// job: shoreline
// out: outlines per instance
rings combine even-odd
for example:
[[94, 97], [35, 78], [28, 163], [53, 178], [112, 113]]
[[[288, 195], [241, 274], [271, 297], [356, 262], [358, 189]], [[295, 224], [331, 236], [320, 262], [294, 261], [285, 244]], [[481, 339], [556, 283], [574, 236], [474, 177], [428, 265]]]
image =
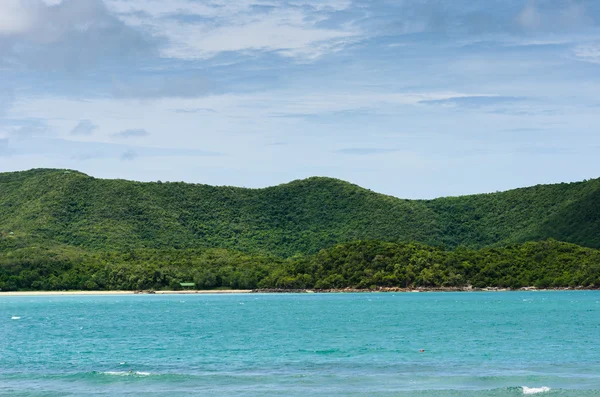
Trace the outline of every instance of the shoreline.
[[251, 291], [254, 293], [411, 293], [434, 292], [522, 292], [531, 291], [535, 292], [540, 291], [596, 291], [600, 288], [586, 287], [566, 287], [548, 288], [522, 287], [517, 289], [493, 287], [480, 288], [466, 287], [427, 287], [411, 288], [389, 287], [383, 287], [376, 289], [358, 289], [354, 288], [324, 289], [320, 290], [316, 289], [258, 289]]
[[119, 291], [110, 290], [106, 291], [0, 291], [0, 297], [5, 296], [88, 296], [111, 295], [181, 295], [202, 294], [206, 295], [211, 294], [244, 294], [254, 292], [251, 290], [190, 290], [172, 291], [168, 290], [158, 291]]
[[388, 287], [376, 289], [359, 289], [351, 288], [318, 290], [316, 289], [279, 289], [229, 290], [162, 290], [154, 291], [150, 290], [132, 291], [114, 290], [100, 291], [101, 290], [90, 291], [0, 291], [0, 297], [7, 296], [90, 296], [113, 295], [205, 295], [218, 294], [222, 295], [231, 294], [245, 294], [258, 293], [265, 294], [316, 293], [320, 294], [341, 293], [411, 293], [434, 292], [524, 292], [528, 291], [532, 292], [545, 291], [596, 291], [600, 289], [596, 288], [572, 287], [538, 289], [534, 287], [524, 287], [517, 289], [489, 287], [491, 288], [452, 288], [448, 287], [432, 288], [418, 288], [412, 289], [403, 288]]

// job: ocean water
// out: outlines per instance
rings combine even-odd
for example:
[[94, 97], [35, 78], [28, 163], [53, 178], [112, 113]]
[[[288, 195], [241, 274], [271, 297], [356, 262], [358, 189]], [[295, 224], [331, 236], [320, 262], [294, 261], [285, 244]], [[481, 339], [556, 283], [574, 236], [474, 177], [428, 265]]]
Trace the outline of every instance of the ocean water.
[[40, 296], [0, 297], [0, 395], [5, 396], [438, 396], [600, 396], [600, 291], [564, 291], [558, 292], [291, 294], [80, 296]]

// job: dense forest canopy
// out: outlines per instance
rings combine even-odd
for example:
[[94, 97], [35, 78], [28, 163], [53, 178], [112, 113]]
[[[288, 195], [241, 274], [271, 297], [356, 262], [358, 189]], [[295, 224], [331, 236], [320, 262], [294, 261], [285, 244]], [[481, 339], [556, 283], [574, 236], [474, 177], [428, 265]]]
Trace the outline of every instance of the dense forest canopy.
[[54, 242], [93, 249], [174, 248], [223, 248], [288, 257], [297, 254], [312, 254], [336, 244], [364, 239], [398, 242], [416, 242], [451, 249], [460, 246], [475, 248], [504, 245], [550, 238], [600, 249], [600, 179], [583, 182], [536, 186], [497, 193], [423, 200], [404, 200], [376, 193], [339, 180], [327, 178], [311, 178], [264, 189], [251, 189], [180, 183], [144, 183], [121, 180], [97, 179], [75, 171], [37, 169], [32, 171], [0, 173], [0, 232], [39, 242]]
[[600, 179], [517, 189], [505, 192], [424, 200], [406, 200], [379, 194], [340, 180], [314, 177], [264, 189], [251, 189], [190, 184], [97, 179], [75, 171], [40, 169], [0, 174], [0, 289], [146, 289], [176, 287], [180, 281], [193, 280], [200, 288], [322, 288], [402, 286], [556, 286], [599, 285], [600, 243]]
[[548, 240], [504, 247], [473, 250], [462, 248], [451, 251], [415, 243], [393, 243], [377, 241], [359, 241], [338, 245], [310, 256], [297, 255], [288, 259], [260, 254], [251, 254], [225, 249], [141, 249], [126, 251], [90, 251], [68, 246], [57, 246], [50, 248], [35, 246], [4, 248], [0, 261], [0, 290], [132, 290], [179, 289], [181, 282], [194, 282], [199, 289], [227, 288], [240, 289], [272, 288], [285, 289], [315, 289], [350, 288], [373, 289], [384, 287], [416, 288], [421, 287], [487, 287], [516, 288], [530, 286], [541, 288], [554, 287], [600, 287], [600, 251], [567, 243]]

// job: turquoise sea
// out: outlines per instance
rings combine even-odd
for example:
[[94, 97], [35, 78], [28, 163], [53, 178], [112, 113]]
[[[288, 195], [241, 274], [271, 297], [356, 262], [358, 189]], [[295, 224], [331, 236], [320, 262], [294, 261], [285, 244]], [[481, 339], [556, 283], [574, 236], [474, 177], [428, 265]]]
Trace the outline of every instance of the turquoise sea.
[[0, 297], [0, 396], [420, 396], [520, 396], [530, 394], [545, 396], [600, 396], [600, 291], [563, 291], [553, 292], [392, 293], [328, 294], [152, 295], [110, 296], [38, 296]]

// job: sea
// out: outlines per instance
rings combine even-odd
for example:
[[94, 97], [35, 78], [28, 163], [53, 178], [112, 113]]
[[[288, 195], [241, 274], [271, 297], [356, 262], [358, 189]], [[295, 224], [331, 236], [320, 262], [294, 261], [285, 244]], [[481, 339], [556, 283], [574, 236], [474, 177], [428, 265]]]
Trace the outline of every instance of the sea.
[[471, 292], [184, 295], [26, 296], [0, 296], [0, 396], [396, 396], [600, 396], [600, 291], [528, 291], [524, 292]]

